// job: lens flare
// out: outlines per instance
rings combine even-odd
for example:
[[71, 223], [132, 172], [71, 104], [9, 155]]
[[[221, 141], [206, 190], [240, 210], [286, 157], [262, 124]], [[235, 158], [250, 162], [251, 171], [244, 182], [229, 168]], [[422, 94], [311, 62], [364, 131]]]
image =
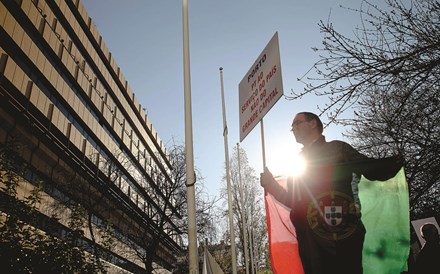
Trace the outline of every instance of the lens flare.
[[296, 154], [290, 154], [286, 155], [286, 153], [281, 153], [271, 158], [268, 162], [268, 166], [271, 171], [273, 175], [278, 175], [291, 176], [295, 177], [300, 176], [304, 172], [306, 165], [305, 161], [300, 155]]

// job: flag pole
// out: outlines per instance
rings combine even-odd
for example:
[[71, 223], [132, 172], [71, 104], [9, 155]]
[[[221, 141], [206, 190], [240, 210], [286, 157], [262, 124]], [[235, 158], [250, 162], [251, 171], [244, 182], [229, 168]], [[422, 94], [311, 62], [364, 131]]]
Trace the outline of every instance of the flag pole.
[[237, 152], [238, 170], [239, 184], [240, 192], [242, 215], [243, 237], [244, 246], [245, 264], [246, 274], [249, 274], [249, 267], [248, 263], [249, 261], [248, 246], [247, 237], [248, 239], [247, 233], [247, 229], [248, 225], [247, 220], [247, 207], [245, 206], [246, 200], [245, 198], [244, 200], [244, 190], [242, 182], [241, 173], [240, 152], [240, 147], [238, 142], [237, 144]]
[[263, 169], [263, 172], [266, 166], [266, 162], [265, 147], [264, 132], [263, 117], [260, 121], [261, 131], [262, 150]]
[[[265, 171], [266, 165], [265, 145], [264, 135], [264, 132], [263, 117], [260, 121], [261, 132], [262, 150], [262, 154], [263, 168], [263, 172]], [[265, 188], [264, 190], [264, 200], [266, 201], [266, 198], [267, 192]], [[265, 207], [267, 206], [267, 202], [266, 202], [265, 203]], [[267, 208], [266, 211], [267, 213]]]
[[194, 163], [193, 148], [192, 125], [191, 95], [189, 49], [188, 20], [188, 0], [183, 0], [183, 38], [184, 84], [185, 121], [185, 141], [186, 163], [187, 204], [188, 212], [188, 241], [189, 263], [189, 274], [198, 274], [199, 271], [197, 243], [196, 224], [195, 191], [195, 178]]
[[226, 119], [225, 104], [224, 96], [223, 73], [223, 69], [224, 68], [220, 67], [221, 92], [222, 105], [223, 121], [223, 131], [225, 152], [226, 174], [227, 187], [228, 199], [228, 209], [229, 223], [231, 242], [232, 270], [233, 274], [237, 274], [237, 268], [236, 249], [235, 236], [233, 219], [232, 200], [231, 190], [230, 175], [229, 159], [228, 148], [228, 131]]

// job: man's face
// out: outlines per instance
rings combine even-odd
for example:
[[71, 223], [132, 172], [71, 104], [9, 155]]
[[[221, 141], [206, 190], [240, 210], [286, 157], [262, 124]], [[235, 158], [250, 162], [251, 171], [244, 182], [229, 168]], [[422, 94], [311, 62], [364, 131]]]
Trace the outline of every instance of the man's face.
[[291, 130], [295, 136], [296, 142], [303, 144], [307, 143], [307, 140], [310, 139], [312, 129], [311, 122], [313, 121], [307, 121], [305, 115], [303, 114], [297, 114], [293, 120], [291, 126]]

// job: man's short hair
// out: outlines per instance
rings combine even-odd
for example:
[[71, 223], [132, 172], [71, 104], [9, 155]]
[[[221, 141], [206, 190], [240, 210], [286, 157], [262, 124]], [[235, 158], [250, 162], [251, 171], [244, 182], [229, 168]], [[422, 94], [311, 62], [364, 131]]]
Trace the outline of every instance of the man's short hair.
[[317, 124], [319, 132], [322, 134], [323, 132], [323, 126], [322, 122], [319, 117], [315, 114], [310, 112], [301, 112], [297, 114], [301, 114], [304, 115], [307, 121], [315, 120]]

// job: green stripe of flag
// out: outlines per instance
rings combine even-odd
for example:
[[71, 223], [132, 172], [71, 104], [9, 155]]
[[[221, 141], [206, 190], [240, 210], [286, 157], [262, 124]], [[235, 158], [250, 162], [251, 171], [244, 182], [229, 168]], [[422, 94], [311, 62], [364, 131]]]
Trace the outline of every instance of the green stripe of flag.
[[367, 231], [365, 238], [363, 252], [363, 262], [364, 274], [398, 274], [407, 270], [407, 260], [409, 252], [410, 238], [409, 201], [408, 189], [403, 167], [394, 177], [386, 181], [370, 181], [362, 176], [359, 186], [359, 196], [362, 208], [361, 210], [363, 222]]

